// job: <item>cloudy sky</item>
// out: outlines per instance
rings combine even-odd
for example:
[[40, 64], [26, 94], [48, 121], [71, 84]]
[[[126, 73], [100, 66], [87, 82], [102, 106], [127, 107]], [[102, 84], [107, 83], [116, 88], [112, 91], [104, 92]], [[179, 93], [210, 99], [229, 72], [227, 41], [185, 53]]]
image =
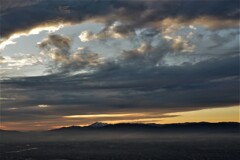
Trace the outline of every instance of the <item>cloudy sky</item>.
[[153, 123], [170, 123], [207, 121], [211, 122], [228, 121], [239, 121], [239, 19], [240, 13], [238, 0], [120, 0], [2, 0], [0, 12], [1, 34], [0, 38], [1, 116], [1, 129], [30, 130], [39, 130], [71, 125], [85, 125], [98, 121], [111, 123], [130, 122]]

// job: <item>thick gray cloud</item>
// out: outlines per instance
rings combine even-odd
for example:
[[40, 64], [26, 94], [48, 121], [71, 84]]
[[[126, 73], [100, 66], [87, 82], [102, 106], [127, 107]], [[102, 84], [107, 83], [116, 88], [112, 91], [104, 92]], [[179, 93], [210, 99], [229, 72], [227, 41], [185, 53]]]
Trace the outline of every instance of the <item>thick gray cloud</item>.
[[[139, 112], [149, 110], [166, 113], [174, 111], [194, 110], [198, 109], [225, 106], [237, 105], [239, 102], [239, 89], [237, 88], [239, 81], [239, 55], [230, 56], [222, 59], [212, 59], [194, 64], [187, 64], [179, 66], [161, 66], [157, 67], [152, 63], [148, 62], [148, 55], [134, 59], [125, 57], [117, 62], [109, 62], [102, 65], [97, 71], [88, 73], [83, 73], [71, 76], [67, 74], [54, 74], [47, 76], [36, 77], [16, 78], [2, 81], [2, 95], [5, 99], [2, 103], [2, 107], [3, 121], [5, 121], [4, 117], [8, 118], [17, 119], [22, 117], [26, 114], [31, 115], [33, 119], [44, 118], [43, 114], [50, 114], [53, 116], [59, 116], [75, 114], [101, 113], [112, 112]], [[36, 107], [41, 104], [52, 105], [51, 112], [42, 113], [42, 112], [32, 108]], [[13, 115], [9, 108], [14, 106], [18, 108]], [[22, 112], [20, 108], [28, 108], [27, 112]]]
[[30, 6], [40, 2], [41, 1], [43, 0], [33, 0], [35, 1], [29, 0], [2, 0], [1, 3], [1, 7], [0, 9], [1, 13], [7, 12], [7, 11], [15, 8], [19, 8], [27, 6]]
[[[94, 19], [102, 20], [108, 25], [112, 24], [114, 21], [118, 20], [126, 22], [124, 26], [116, 28], [116, 31], [122, 34], [132, 32], [134, 29], [145, 25], [158, 23], [166, 18], [175, 19], [180, 19], [180, 21], [186, 23], [190, 21], [194, 21], [194, 23], [199, 24], [209, 23], [210, 27], [216, 28], [221, 27], [238, 27], [239, 12], [238, 1], [236, 0], [213, 0], [209, 1], [205, 0], [179, 0], [147, 1], [143, 1], [107, 0], [90, 0], [86, 1], [70, 0], [72, 1], [64, 0], [41, 0], [34, 3], [27, 1], [23, 3], [8, 3], [4, 1], [1, 5], [1, 37], [6, 37], [15, 32], [27, 30], [35, 26], [42, 24], [58, 22], [68, 22], [77, 23], [85, 20]], [[213, 18], [209, 21], [207, 17]]]

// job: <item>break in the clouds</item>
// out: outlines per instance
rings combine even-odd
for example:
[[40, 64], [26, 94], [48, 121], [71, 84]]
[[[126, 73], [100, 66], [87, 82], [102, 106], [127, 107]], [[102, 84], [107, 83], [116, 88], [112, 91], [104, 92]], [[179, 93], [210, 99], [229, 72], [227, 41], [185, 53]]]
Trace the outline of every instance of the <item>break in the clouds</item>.
[[[150, 1], [96, 0], [82, 1], [52, 0], [26, 1], [22, 3], [17, 3], [13, 0], [4, 2], [1, 8], [1, 53], [0, 62], [2, 70], [1, 91], [2, 122], [7, 123], [37, 121], [49, 121], [54, 127], [54, 121], [60, 121], [65, 118], [80, 114], [78, 123], [88, 123], [87, 116], [82, 115], [96, 115], [94, 120], [122, 120], [126, 119], [134, 121], [140, 119], [165, 118], [167, 113], [195, 110], [206, 108], [223, 107], [238, 105], [239, 101], [239, 18], [239, 12], [238, 1], [220, 0], [175, 0]], [[33, 44], [29, 40], [26, 44], [35, 46], [31, 53], [9, 53], [8, 49], [20, 42], [15, 39], [35, 35], [38, 42]], [[24, 76], [24, 72], [31, 70], [36, 71], [40, 68], [46, 72], [37, 76], [31, 74]], [[81, 26], [91, 21], [90, 27], [82, 29]], [[66, 31], [66, 27], [80, 25], [74, 29]], [[22, 73], [20, 76], [13, 73]], [[44, 35], [41, 31], [47, 31]], [[104, 116], [107, 114], [113, 117]]]

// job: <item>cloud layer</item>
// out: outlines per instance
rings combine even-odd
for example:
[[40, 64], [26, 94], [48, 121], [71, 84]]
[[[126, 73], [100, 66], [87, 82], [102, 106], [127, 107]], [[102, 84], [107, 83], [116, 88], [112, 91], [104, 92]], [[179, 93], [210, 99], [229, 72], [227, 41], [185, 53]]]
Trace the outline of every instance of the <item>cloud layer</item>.
[[95, 20], [104, 21], [107, 25], [111, 25], [116, 19], [126, 22], [124, 26], [117, 28], [117, 32], [122, 33], [130, 32], [135, 28], [147, 25], [154, 25], [159, 26], [163, 23], [166, 23], [166, 19], [172, 21], [177, 21], [183, 24], [187, 23], [202, 24], [214, 29], [228, 27], [238, 27], [239, 11], [237, 0], [213, 0], [209, 1], [201, 0], [174, 0], [166, 1], [168, 0], [158, 1], [138, 1], [106, 0], [95, 0], [83, 1], [73, 0], [69, 1], [65, 0], [40, 0], [33, 3], [29, 1], [24, 1], [24, 3], [2, 3], [1, 12], [1, 37], [6, 37], [15, 32], [27, 30], [42, 24], [60, 22], [67, 22], [76, 23], [87, 20]]
[[[113, 58], [107, 58], [95, 52], [88, 46], [79, 46], [78, 50], [73, 49], [73, 37], [53, 33], [38, 43], [41, 60], [30, 55], [21, 55], [27, 62], [20, 62], [19, 57], [13, 58], [0, 57], [0, 64], [5, 67], [12, 65], [30, 65], [41, 62], [48, 65], [48, 75], [33, 77], [16, 77], [1, 80], [1, 101], [2, 113], [1, 120], [5, 123], [22, 122], [51, 121], [54, 125], [54, 120], [73, 115], [132, 114], [136, 118], [135, 114], [147, 114], [139, 118], [163, 118], [165, 113], [184, 111], [197, 110], [205, 108], [224, 107], [239, 105], [239, 45], [239, 35], [238, 24], [239, 12], [238, 1], [220, 0], [172, 0], [152, 1], [92, 0], [86, 1], [68, 0], [40, 0], [33, 3], [26, 1], [22, 3], [3, 3], [1, 10], [1, 38], [8, 38], [11, 34], [28, 30], [36, 26], [57, 22], [70, 23], [78, 23], [89, 20], [104, 23], [104, 28], [95, 34], [89, 30], [82, 32], [76, 33], [83, 45], [94, 42], [105, 45], [110, 41], [117, 39], [130, 41], [134, 48], [123, 50]], [[79, 123], [87, 122], [83, 117]], [[109, 47], [118, 47], [117, 44]], [[158, 114], [151, 115], [154, 112]]]

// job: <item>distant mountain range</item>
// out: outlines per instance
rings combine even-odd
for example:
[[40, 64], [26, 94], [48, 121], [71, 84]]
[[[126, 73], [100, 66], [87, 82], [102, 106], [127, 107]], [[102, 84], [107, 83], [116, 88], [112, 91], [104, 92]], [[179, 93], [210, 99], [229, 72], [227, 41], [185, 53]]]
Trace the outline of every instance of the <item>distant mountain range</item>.
[[51, 130], [49, 131], [66, 131], [95, 130], [93, 131], [100, 130], [111, 130], [120, 131], [118, 130], [127, 131], [134, 131], [132, 130], [140, 131], [147, 131], [145, 130], [154, 131], [213, 131], [234, 132], [239, 132], [240, 130], [240, 123], [236, 122], [228, 122], [210, 123], [206, 122], [190, 123], [184, 123], [164, 124], [157, 124], [153, 123], [149, 124], [137, 123], [127, 123], [109, 124], [100, 122], [96, 122], [92, 124], [91, 125], [82, 127], [80, 126], [72, 126], [59, 128]]
[[95, 141], [116, 140], [120, 140], [135, 139], [133, 140], [142, 139], [159, 139], [159, 137], [163, 137], [167, 136], [168, 138], [173, 136], [182, 137], [182, 136], [186, 137], [190, 136], [190, 137], [198, 135], [203, 136], [216, 136], [218, 135], [239, 136], [240, 130], [240, 123], [234, 122], [209, 123], [205, 122], [197, 123], [188, 123], [166, 124], [149, 124], [133, 123], [129, 123], [109, 124], [100, 122], [96, 122], [88, 126], [74, 126], [64, 127], [46, 131], [25, 132], [15, 131], [0, 130], [0, 142], [6, 143], [11, 142], [47, 142], [51, 141], [55, 142], [64, 141]]
[[[43, 132], [47, 132], [68, 131], [72, 131], [93, 130], [95, 131], [100, 130], [125, 130], [123, 131], [130, 130], [148, 130], [169, 131], [173, 131], [171, 130], [180, 131], [197, 131], [201, 130], [216, 131], [226, 131], [226, 132], [230, 131], [239, 132], [240, 130], [240, 123], [236, 122], [224, 122], [214, 123], [204, 122], [184, 123], [163, 124], [158, 124], [152, 123], [148, 124], [138, 123], [125, 123], [111, 124], [99, 122], [94, 123], [87, 126], [75, 126], [63, 127], [46, 131]], [[16, 131], [4, 130], [0, 129], [0, 133], [21, 133], [20, 131]]]

